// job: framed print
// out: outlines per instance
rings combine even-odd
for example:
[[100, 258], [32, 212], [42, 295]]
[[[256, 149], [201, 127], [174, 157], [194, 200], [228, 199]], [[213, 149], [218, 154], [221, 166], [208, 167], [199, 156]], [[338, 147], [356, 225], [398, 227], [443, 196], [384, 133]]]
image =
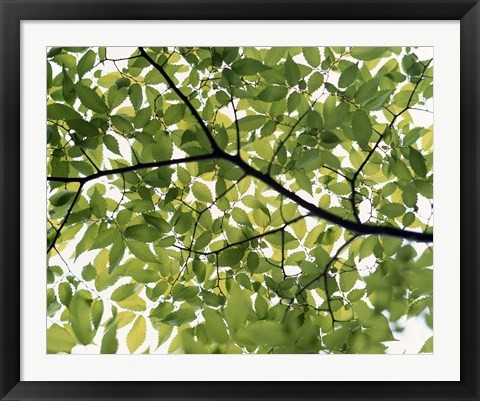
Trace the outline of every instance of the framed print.
[[186, 1], [102, 1], [91, 4], [74, 1], [2, 1], [1, 236], [2, 329], [1, 399], [287, 399], [478, 399], [478, 252], [478, 130], [479, 6], [477, 1], [304, 2]]

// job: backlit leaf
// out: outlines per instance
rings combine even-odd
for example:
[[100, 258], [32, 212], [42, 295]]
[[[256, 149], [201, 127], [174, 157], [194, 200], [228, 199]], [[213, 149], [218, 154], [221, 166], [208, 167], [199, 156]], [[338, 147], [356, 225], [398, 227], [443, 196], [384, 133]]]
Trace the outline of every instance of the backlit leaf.
[[372, 125], [367, 115], [363, 110], [359, 109], [353, 114], [352, 121], [352, 129], [354, 137], [358, 142], [362, 148], [367, 149], [370, 138], [372, 134]]
[[92, 89], [78, 83], [75, 87], [76, 94], [84, 106], [98, 113], [104, 113], [108, 111], [108, 107], [99, 95]]
[[269, 67], [266, 66], [259, 61], [254, 59], [248, 58], [244, 58], [234, 62], [231, 67], [233, 71], [240, 75], [253, 75], [268, 69]]
[[258, 99], [267, 102], [272, 102], [285, 98], [288, 92], [286, 87], [282, 86], [270, 86], [265, 89], [258, 95]]
[[146, 322], [144, 316], [138, 316], [133, 325], [127, 336], [127, 346], [130, 353], [134, 353], [144, 342], [146, 337]]
[[76, 344], [76, 341], [65, 328], [62, 327], [57, 324], [53, 324], [47, 331], [47, 354], [64, 353], [70, 353], [72, 349]]

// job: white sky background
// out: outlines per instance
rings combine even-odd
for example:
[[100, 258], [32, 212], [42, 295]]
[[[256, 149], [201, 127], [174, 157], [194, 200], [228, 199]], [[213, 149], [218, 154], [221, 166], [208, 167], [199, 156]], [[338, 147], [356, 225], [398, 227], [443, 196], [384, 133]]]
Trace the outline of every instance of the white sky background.
[[[405, 327], [403, 332], [394, 332], [394, 336], [398, 341], [387, 342], [389, 354], [417, 354], [427, 338], [432, 335], [432, 330], [425, 324], [423, 316], [407, 320], [403, 318], [396, 324]], [[73, 274], [80, 278], [84, 266], [92, 262], [98, 251], [85, 252], [76, 260], [69, 257], [74, 253], [76, 244], [81, 237], [82, 230], [66, 247], [61, 253]], [[150, 347], [150, 353], [161, 354], [167, 353], [168, 347], [176, 332], [176, 328], [168, 341], [155, 351], [155, 346], [157, 339], [158, 333], [149, 322], [148, 316], [150, 309], [156, 306], [159, 302], [152, 302], [144, 295], [148, 307], [144, 313], [147, 323], [147, 334], [146, 341], [135, 353], [140, 353]], [[93, 344], [86, 346], [78, 345], [73, 348], [72, 354], [99, 354], [103, 331], [100, 326]], [[129, 276], [119, 280], [116, 284], [101, 292], [100, 295], [104, 302], [105, 310], [102, 322], [111, 316], [109, 297], [115, 288], [130, 281]], [[428, 127], [433, 124], [433, 113], [415, 110], [411, 110], [410, 113], [416, 126]], [[107, 47], [107, 58], [114, 59], [129, 57], [136, 48], [132, 47]], [[125, 340], [133, 322], [117, 331], [119, 345], [118, 354], [129, 354]], [[419, 195], [419, 209], [418, 214], [425, 223], [430, 215], [430, 202]], [[376, 260], [373, 256], [364, 260], [357, 267], [362, 276], [369, 273], [369, 268], [373, 268]], [[433, 48], [429, 47], [415, 48], [415, 52], [421, 60], [433, 58]], [[369, 207], [366, 202], [359, 205], [360, 218], [366, 219], [369, 214]], [[107, 192], [105, 196], [118, 201], [121, 195], [119, 191], [109, 190], [109, 186], [105, 185]], [[117, 71], [113, 62], [106, 61], [102, 70], [103, 74]], [[122, 154], [129, 155], [130, 149], [126, 141], [119, 141]], [[64, 266], [64, 261], [57, 256], [51, 258], [50, 264]], [[317, 218], [306, 218], [309, 231], [316, 224]], [[335, 84], [338, 79], [338, 74], [330, 72], [329, 81]], [[233, 121], [234, 117], [230, 108], [225, 108], [221, 110]], [[424, 248], [425, 244], [412, 244], [420, 255]], [[89, 186], [99, 183], [107, 183], [106, 179], [100, 179], [84, 187], [85, 192]], [[298, 269], [286, 266], [287, 274], [297, 274]], [[117, 66], [120, 70], [127, 65], [127, 61], [117, 61]], [[94, 294], [98, 293], [92, 284], [87, 283], [86, 287]], [[433, 112], [433, 99], [426, 104], [429, 111]], [[57, 321], [59, 314], [52, 319], [48, 319], [48, 326]], [[305, 63], [301, 54], [295, 57], [297, 61]], [[61, 70], [54, 63], [54, 76]], [[173, 157], [183, 157], [182, 153], [177, 150]], [[302, 191], [302, 195], [315, 201], [308, 193]], [[376, 114], [379, 118], [384, 119], [382, 112]], [[239, 110], [238, 117], [242, 117], [244, 112]], [[213, 187], [215, 182], [204, 182]], [[123, 105], [130, 106], [128, 98]], [[127, 251], [124, 260], [131, 257]], [[252, 186], [247, 194], [253, 194]], [[106, 153], [107, 158], [115, 155]], [[217, 217], [212, 212], [213, 218]], [[321, 197], [322, 193], [316, 196]], [[335, 198], [331, 198], [333, 203]], [[341, 151], [337, 154], [342, 155]]]

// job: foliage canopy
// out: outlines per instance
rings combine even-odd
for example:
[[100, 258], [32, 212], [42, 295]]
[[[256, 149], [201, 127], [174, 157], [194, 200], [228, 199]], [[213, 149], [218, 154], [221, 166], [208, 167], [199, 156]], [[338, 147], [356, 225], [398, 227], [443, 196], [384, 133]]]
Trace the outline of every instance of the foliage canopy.
[[[409, 318], [423, 319], [432, 329], [432, 253], [433, 167], [432, 126], [418, 123], [416, 115], [428, 115], [427, 104], [432, 97], [432, 59], [420, 60], [411, 48], [348, 47], [270, 48], [236, 47], [214, 48], [138, 48], [128, 58], [110, 58], [111, 48], [50, 48], [47, 56], [48, 254], [48, 352], [82, 352], [82, 346], [96, 344], [96, 353], [153, 352], [166, 343], [170, 353], [383, 353]], [[431, 337], [420, 351], [432, 352]]]

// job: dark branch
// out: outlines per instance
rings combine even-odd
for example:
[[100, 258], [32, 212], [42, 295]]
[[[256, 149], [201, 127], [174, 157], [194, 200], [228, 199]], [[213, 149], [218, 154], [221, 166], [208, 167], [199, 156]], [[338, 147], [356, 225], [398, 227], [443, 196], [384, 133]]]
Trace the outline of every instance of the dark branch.
[[50, 244], [47, 249], [47, 256], [51, 249], [55, 247], [56, 242], [58, 239], [60, 235], [61, 231], [65, 225], [81, 193], [82, 188], [84, 184], [85, 183], [80, 183], [79, 187], [66, 214], [60, 226], [56, 231], [55, 236]]
[[208, 128], [196, 109], [191, 103], [189, 99], [179, 90], [173, 81], [170, 77], [160, 65], [148, 55], [142, 47], [139, 47], [139, 50], [142, 56], [149, 61], [152, 66], [157, 69], [167, 82], [170, 87], [185, 104], [199, 124], [206, 135], [215, 153], [221, 151]]
[[[323, 272], [316, 276], [306, 284], [299, 289], [295, 294], [288, 305], [283, 318], [282, 322], [284, 322], [287, 314], [295, 299], [311, 285], [316, 281], [325, 276], [329, 269], [346, 247], [358, 237], [354, 236], [348, 240], [338, 249], [333, 257], [329, 261], [326, 265], [325, 269]], [[326, 288], [328, 308], [333, 320], [333, 314], [331, 311], [329, 294], [328, 293], [328, 289]]]
[[215, 158], [210, 154], [205, 155], [201, 155], [169, 160], [164, 161], [144, 163], [140, 163], [136, 165], [101, 171], [97, 173], [84, 177], [47, 177], [47, 181], [64, 182], [64, 183], [71, 182], [78, 182], [83, 184], [87, 182], [104, 176], [116, 174], [120, 174], [128, 172], [142, 169], [160, 167], [178, 164], [187, 163], [206, 160], [211, 160]]
[[423, 242], [433, 242], [433, 234], [404, 230], [391, 226], [377, 226], [350, 221], [346, 220], [311, 203], [295, 193], [285, 188], [271, 177], [255, 169], [237, 157], [226, 154], [223, 154], [221, 157], [230, 161], [240, 167], [248, 174], [262, 181], [273, 189], [296, 203], [310, 212], [314, 216], [324, 219], [333, 224], [338, 225], [359, 235], [367, 235], [372, 234], [381, 235], [385, 235]]
[[[433, 59], [431, 59], [424, 67], [421, 76], [414, 87], [406, 105], [405, 108], [398, 113], [393, 115], [392, 121], [390, 122], [389, 126], [385, 129], [384, 133], [380, 134], [379, 137], [365, 159], [360, 166], [353, 176], [351, 182], [352, 191], [351, 196], [351, 202], [356, 219], [360, 222], [356, 208], [355, 196], [356, 190], [356, 181], [359, 175], [367, 163], [373, 155], [381, 142], [385, 134], [388, 130], [392, 128], [397, 118], [410, 108], [410, 104], [417, 89], [422, 79], [427, 68]], [[433, 235], [432, 237], [431, 242], [433, 239]]]

